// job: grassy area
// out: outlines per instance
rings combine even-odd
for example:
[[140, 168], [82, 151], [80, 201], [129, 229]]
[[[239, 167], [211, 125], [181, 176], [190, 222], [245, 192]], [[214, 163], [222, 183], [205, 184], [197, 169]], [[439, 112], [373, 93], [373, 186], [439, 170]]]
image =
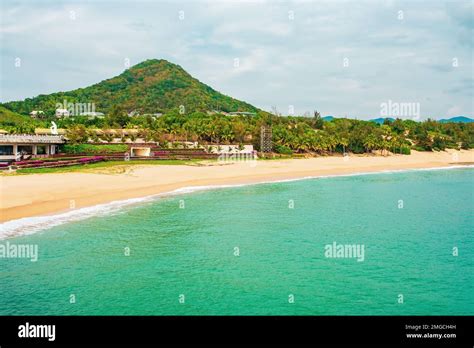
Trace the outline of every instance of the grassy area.
[[[162, 160], [154, 160], [106, 161], [87, 164], [81, 164], [65, 167], [43, 168], [29, 168], [19, 169], [14, 173], [10, 173], [4, 172], [3, 175], [34, 174], [59, 173], [82, 172], [110, 173], [110, 174], [126, 172], [134, 166], [141, 165], [203, 165], [220, 162], [217, 158], [215, 159], [198, 159], [180, 160], [176, 159]], [[263, 161], [282, 160], [300, 158], [305, 158], [288, 155], [281, 155], [274, 158], [258, 158], [258, 161]]]
[[104, 169], [113, 169], [114, 167], [121, 168], [129, 168], [130, 166], [141, 165], [192, 165], [204, 161], [201, 159], [193, 159], [189, 160], [141, 160], [119, 161], [107, 161], [94, 163], [90, 164], [69, 166], [67, 167], [43, 168], [30, 168], [20, 169], [15, 172], [18, 174], [31, 174], [54, 173], [83, 172]]
[[87, 144], [67, 144], [63, 145], [62, 149], [65, 153], [70, 154], [85, 153], [93, 155], [108, 153], [122, 153], [128, 151], [128, 145], [124, 144], [105, 144], [101, 145]]
[[273, 157], [267, 156], [269, 157], [259, 157], [258, 160], [269, 161], [275, 160], [294, 159], [304, 158], [304, 156], [290, 155], [278, 154], [274, 156], [276, 157], [271, 156]]

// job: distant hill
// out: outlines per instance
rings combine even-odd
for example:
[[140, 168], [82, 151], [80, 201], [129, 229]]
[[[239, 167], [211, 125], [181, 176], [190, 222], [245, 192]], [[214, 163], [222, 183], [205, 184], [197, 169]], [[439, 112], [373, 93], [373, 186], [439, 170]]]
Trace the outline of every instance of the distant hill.
[[15, 125], [23, 122], [27, 122], [31, 121], [30, 117], [28, 116], [22, 115], [9, 110], [2, 106], [0, 106], [0, 119], [2, 123], [2, 124], [6, 124]]
[[458, 117], [454, 117], [447, 119], [442, 119], [438, 121], [441, 123], [469, 123], [474, 122], [474, 119], [469, 118], [464, 116], [456, 116]]
[[394, 119], [389, 117], [390, 118], [380, 118], [372, 119], [369, 121], [374, 122], [379, 124], [383, 124], [385, 120], [386, 119], [387, 119], [392, 122], [396, 119]]
[[127, 112], [136, 111], [140, 113], [163, 113], [173, 109], [179, 109], [180, 105], [185, 106], [185, 112], [214, 110], [216, 109], [227, 112], [237, 111], [256, 112], [257, 108], [247, 103], [222, 94], [205, 84], [194, 78], [178, 65], [163, 60], [151, 59], [138, 64], [126, 70], [121, 74], [88, 87], [65, 92], [59, 92], [47, 95], [41, 95], [21, 101], [6, 102], [2, 105], [8, 109], [17, 113], [27, 115], [33, 110], [43, 110], [47, 116], [55, 113], [57, 103], [63, 103], [65, 99], [69, 102], [76, 103], [94, 103], [96, 112], [108, 113], [114, 105], [122, 106]]
[[321, 118], [325, 121], [331, 121], [335, 118], [332, 116], [325, 116]]
[[34, 120], [28, 116], [19, 114], [7, 109], [0, 105], [0, 130], [9, 132], [14, 131], [17, 133], [33, 133], [35, 128], [38, 124], [36, 120]]

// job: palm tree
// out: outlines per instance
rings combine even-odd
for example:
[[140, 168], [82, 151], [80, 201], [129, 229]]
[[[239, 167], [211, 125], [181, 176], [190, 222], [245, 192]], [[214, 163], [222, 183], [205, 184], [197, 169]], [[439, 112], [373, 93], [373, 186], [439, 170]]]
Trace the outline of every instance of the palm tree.
[[340, 137], [338, 140], [338, 144], [342, 146], [343, 148], [343, 154], [347, 153], [346, 152], [346, 147], [348, 146], [349, 142], [348, 138], [344, 137]]
[[375, 135], [373, 134], [369, 134], [364, 140], [364, 147], [366, 148], [366, 152], [370, 152], [376, 147], [377, 143], [377, 139]]
[[195, 130], [196, 135], [197, 133], [198, 140], [205, 140], [206, 138], [206, 124], [203, 122], [198, 122], [196, 125]]
[[137, 139], [138, 137], [136, 133], [131, 132], [128, 136], [132, 143], [134, 143]]
[[169, 146], [169, 142], [165, 139], [164, 139], [160, 142], [160, 146], [163, 148], [168, 148]]
[[151, 138], [153, 141], [158, 143], [159, 142], [162, 140], [162, 133], [159, 131], [156, 130], [151, 133]]
[[225, 143], [229, 143], [234, 137], [234, 136], [231, 129], [229, 127], [225, 127], [222, 131], [222, 139]]
[[89, 139], [93, 141], [94, 142], [99, 142], [100, 139], [96, 131], [92, 129], [90, 131], [89, 129], [87, 133], [89, 138]]
[[149, 129], [140, 129], [138, 133], [138, 137], [144, 139], [145, 142], [147, 143], [152, 139], [152, 135]]
[[391, 141], [393, 137], [390, 126], [383, 124], [380, 128], [382, 140], [380, 144], [381, 144], [382, 152], [383, 154], [389, 147], [390, 149]]
[[124, 131], [122, 131], [121, 136], [121, 141], [122, 143], [126, 143], [127, 142], [127, 138], [131, 137], [129, 136], [131, 135], [127, 135]]
[[172, 142], [171, 145], [173, 149], [177, 149], [178, 148], [180, 144], [177, 142]]
[[304, 152], [305, 152], [309, 149], [308, 148], [306, 140], [303, 136], [299, 136], [295, 137], [295, 143], [297, 151]]
[[179, 138], [182, 133], [182, 131], [181, 127], [177, 124], [172, 124], [170, 128], [170, 132], [168, 132], [172, 135], [173, 141], [177, 140], [177, 138]]
[[326, 142], [326, 147], [328, 151], [332, 154], [338, 143], [336, 137], [332, 134], [330, 134], [324, 133], [324, 136], [323, 136]]
[[137, 128], [137, 126], [130, 122], [128, 122], [126, 123], [124, 128], [127, 129], [132, 129]]
[[210, 139], [211, 143], [215, 142], [219, 143], [218, 134], [218, 128], [215, 122], [210, 122], [212, 123], [209, 123], [207, 128], [206, 131]]
[[114, 135], [109, 132], [105, 132], [104, 130], [104, 133], [99, 137], [103, 140], [109, 143], [113, 141], [114, 137]]
[[398, 136], [397, 136], [393, 138], [393, 146], [398, 149], [398, 153], [401, 154], [402, 154], [402, 150], [404, 145], [405, 145], [405, 142], [402, 137]]

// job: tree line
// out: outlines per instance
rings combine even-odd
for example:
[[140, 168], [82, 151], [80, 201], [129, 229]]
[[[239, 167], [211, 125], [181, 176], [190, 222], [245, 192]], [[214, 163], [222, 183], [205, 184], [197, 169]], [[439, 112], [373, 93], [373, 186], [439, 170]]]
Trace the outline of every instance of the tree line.
[[[422, 151], [443, 150], [447, 148], [464, 149], [474, 148], [474, 123], [442, 123], [429, 119], [422, 122], [397, 119], [393, 121], [386, 119], [383, 124], [369, 121], [341, 118], [325, 121], [316, 111], [313, 117], [288, 116], [284, 117], [274, 115], [261, 111], [254, 116], [228, 116], [221, 114], [209, 114], [201, 112], [182, 114], [177, 110], [173, 110], [159, 117], [148, 115], [129, 117], [125, 111], [119, 107], [113, 107], [110, 113], [104, 118], [89, 119], [81, 116], [58, 119], [52, 117], [41, 120], [31, 120], [6, 124], [0, 121], [0, 127], [12, 133], [26, 133], [33, 132], [35, 127], [49, 127], [51, 119], [55, 121], [59, 128], [66, 128], [69, 140], [74, 143], [87, 142], [88, 138], [94, 141], [110, 141], [117, 136], [106, 130], [113, 129], [137, 129], [136, 133], [123, 135], [123, 140], [128, 139], [132, 141], [139, 137], [152, 142], [195, 141], [210, 144], [252, 143], [259, 150], [261, 125], [272, 126], [274, 151], [287, 154], [300, 153], [330, 154], [336, 152], [367, 153], [377, 150], [383, 153], [391, 152], [405, 154], [409, 154], [411, 149]], [[95, 129], [105, 130], [98, 135]]]

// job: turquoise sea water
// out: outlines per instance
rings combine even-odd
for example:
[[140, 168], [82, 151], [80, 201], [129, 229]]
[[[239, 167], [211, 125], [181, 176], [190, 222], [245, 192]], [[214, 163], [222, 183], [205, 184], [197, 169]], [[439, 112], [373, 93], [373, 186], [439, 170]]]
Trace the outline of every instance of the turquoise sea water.
[[[7, 239], [10, 243], [39, 244], [39, 258], [37, 262], [24, 259], [0, 259], [0, 315], [9, 315], [318, 315], [474, 315], [474, 168], [461, 169], [403, 172], [314, 179], [203, 191], [167, 197], [129, 207], [108, 216], [94, 217], [57, 226], [31, 235]], [[364, 262], [353, 258], [325, 258], [325, 245], [334, 243], [364, 245]], [[458, 247], [459, 255], [453, 257], [453, 247]], [[76, 303], [70, 304], [71, 293], [75, 295]], [[398, 303], [399, 294], [403, 294], [403, 304]], [[290, 303], [289, 295], [294, 295], [294, 303]], [[235, 256], [237, 246], [241, 256]], [[127, 257], [125, 248], [131, 248]], [[182, 293], [185, 301], [179, 302]]]

